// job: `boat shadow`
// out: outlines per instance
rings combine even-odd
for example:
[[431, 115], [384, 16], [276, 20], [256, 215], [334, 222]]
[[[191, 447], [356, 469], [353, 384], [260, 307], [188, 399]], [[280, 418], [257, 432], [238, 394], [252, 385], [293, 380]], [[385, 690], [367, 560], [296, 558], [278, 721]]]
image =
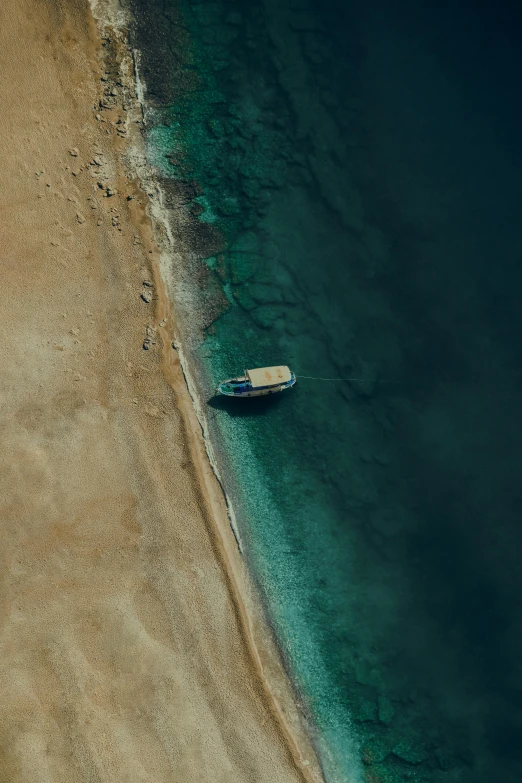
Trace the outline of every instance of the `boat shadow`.
[[272, 395], [267, 395], [255, 398], [239, 399], [218, 394], [208, 399], [207, 405], [217, 411], [222, 411], [233, 417], [251, 417], [264, 415], [281, 403], [282, 394]]

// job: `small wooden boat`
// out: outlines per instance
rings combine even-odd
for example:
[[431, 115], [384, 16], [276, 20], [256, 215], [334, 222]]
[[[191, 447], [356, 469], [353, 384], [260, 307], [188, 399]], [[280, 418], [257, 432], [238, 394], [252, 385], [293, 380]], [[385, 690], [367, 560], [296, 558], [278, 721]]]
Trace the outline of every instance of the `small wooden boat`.
[[269, 367], [246, 370], [244, 376], [226, 380], [218, 385], [216, 392], [223, 395], [241, 398], [246, 397], [256, 397], [280, 392], [293, 386], [296, 382], [296, 375], [286, 366], [274, 366]]

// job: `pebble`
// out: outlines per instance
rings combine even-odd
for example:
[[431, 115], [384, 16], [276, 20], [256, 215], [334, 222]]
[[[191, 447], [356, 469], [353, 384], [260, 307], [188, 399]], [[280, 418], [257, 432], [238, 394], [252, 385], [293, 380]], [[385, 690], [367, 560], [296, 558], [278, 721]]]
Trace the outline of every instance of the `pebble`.
[[79, 155], [79, 151], [77, 148], [73, 148], [69, 150], [69, 154], [73, 157], [77, 157]]
[[85, 217], [79, 213], [76, 213], [76, 218], [78, 222], [79, 223], [81, 224], [85, 222]]

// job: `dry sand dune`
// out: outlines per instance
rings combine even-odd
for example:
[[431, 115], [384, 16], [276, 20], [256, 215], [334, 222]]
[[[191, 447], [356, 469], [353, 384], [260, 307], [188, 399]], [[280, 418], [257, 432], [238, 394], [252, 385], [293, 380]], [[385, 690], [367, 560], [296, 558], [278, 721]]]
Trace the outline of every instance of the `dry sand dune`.
[[[274, 702], [256, 664], [237, 585], [247, 582], [222, 519], [224, 504], [205, 460], [201, 438], [167, 328], [158, 330], [150, 350], [142, 350], [147, 324], [155, 325], [169, 312], [154, 267], [155, 252], [141, 199], [125, 200], [132, 191], [119, 162], [118, 151], [125, 143], [111, 124], [94, 119], [100, 74], [95, 27], [83, 0], [3, 0], [0, 6], [0, 254], [3, 282], [0, 310], [1, 493], [0, 780], [12, 782], [70, 783], [74, 781], [148, 782], [317, 780], [313, 752], [302, 735], [297, 746], [280, 712], [297, 725], [289, 692], [274, 656], [263, 650], [264, 664], [272, 669], [279, 700]], [[109, 196], [96, 185], [101, 170], [117, 194]], [[154, 282], [150, 304], [140, 298], [145, 278]]]

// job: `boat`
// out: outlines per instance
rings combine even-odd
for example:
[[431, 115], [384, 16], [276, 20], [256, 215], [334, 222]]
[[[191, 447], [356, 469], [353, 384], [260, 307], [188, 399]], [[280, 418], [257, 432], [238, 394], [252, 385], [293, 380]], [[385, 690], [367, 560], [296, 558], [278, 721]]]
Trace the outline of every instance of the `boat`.
[[281, 392], [295, 385], [297, 376], [286, 366], [273, 366], [246, 370], [243, 376], [226, 380], [220, 383], [215, 391], [219, 394], [238, 398], [249, 397], [256, 397]]

